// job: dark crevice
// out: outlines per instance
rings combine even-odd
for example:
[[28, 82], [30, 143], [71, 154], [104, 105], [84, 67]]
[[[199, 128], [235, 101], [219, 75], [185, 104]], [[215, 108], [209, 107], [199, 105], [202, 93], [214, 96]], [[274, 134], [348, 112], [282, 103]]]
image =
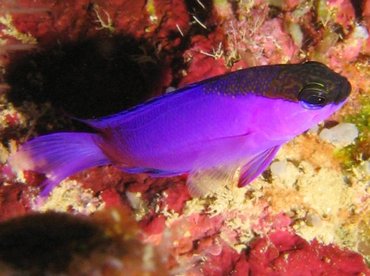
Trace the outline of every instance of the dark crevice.
[[138, 41], [130, 37], [113, 37], [115, 38], [91, 39], [63, 45], [58, 45], [47, 50], [31, 53], [14, 62], [7, 68], [6, 81], [12, 88], [7, 95], [8, 99], [17, 107], [21, 106], [26, 100], [37, 104], [49, 102], [56, 108], [67, 114], [82, 118], [92, 118], [116, 113], [145, 101], [160, 91], [163, 66], [154, 53], [154, 48], [144, 41]]

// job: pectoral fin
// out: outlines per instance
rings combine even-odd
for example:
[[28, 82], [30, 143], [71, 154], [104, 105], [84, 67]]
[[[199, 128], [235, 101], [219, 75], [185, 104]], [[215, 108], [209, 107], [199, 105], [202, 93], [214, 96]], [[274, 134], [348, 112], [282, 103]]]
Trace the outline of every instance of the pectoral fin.
[[264, 171], [269, 165], [277, 153], [280, 147], [281, 146], [275, 146], [258, 154], [248, 161], [241, 169], [240, 173], [240, 177], [238, 185], [239, 187], [243, 187], [250, 183], [252, 181]]
[[204, 196], [208, 194], [215, 193], [222, 188], [228, 184], [232, 183], [234, 180], [236, 183], [237, 171], [239, 166], [222, 166], [190, 172], [187, 182], [188, 188], [191, 195], [195, 197]]

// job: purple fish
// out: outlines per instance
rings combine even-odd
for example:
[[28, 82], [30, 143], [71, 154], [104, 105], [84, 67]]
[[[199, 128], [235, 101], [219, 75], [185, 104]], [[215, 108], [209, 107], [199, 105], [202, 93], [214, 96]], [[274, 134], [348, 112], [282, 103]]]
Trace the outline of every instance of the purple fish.
[[97, 133], [57, 133], [38, 137], [24, 144], [17, 153], [11, 156], [10, 163], [16, 169], [31, 170], [45, 174], [47, 178], [43, 185], [43, 195], [47, 195], [60, 181], [75, 173], [91, 167], [113, 164], [128, 173], [147, 173], [154, 176], [171, 176], [188, 173], [188, 182], [195, 193], [202, 192], [202, 179], [207, 179], [204, 184], [211, 185], [213, 179], [229, 179], [238, 168], [240, 173], [239, 186], [246, 185], [263, 172], [273, 159], [281, 145], [328, 117], [342, 106], [350, 93], [351, 87], [348, 80], [319, 62], [309, 62], [302, 64], [272, 65], [249, 68], [202, 81], [154, 99], [126, 111], [99, 119], [84, 121], [95, 129]]

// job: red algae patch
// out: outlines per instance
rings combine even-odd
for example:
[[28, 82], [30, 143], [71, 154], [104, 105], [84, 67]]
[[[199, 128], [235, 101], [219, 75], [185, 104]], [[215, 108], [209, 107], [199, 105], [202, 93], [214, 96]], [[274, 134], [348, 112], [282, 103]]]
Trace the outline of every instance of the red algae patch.
[[27, 213], [31, 210], [30, 200], [32, 193], [22, 184], [14, 184], [6, 186], [2, 185], [0, 188], [0, 210], [1, 208], [0, 216], [0, 222], [11, 218], [16, 217], [23, 215]]
[[319, 275], [327, 273], [330, 275], [353, 275], [361, 273], [365, 274], [370, 273], [370, 271], [359, 255], [349, 251], [344, 251], [334, 246], [324, 246], [315, 241], [309, 243], [298, 236], [288, 232], [274, 232], [267, 238], [260, 239], [252, 243], [252, 248], [248, 255], [251, 266], [250, 272], [254, 273], [257, 275], [261, 274], [274, 273], [289, 275], [297, 275], [303, 272], [309, 275]]

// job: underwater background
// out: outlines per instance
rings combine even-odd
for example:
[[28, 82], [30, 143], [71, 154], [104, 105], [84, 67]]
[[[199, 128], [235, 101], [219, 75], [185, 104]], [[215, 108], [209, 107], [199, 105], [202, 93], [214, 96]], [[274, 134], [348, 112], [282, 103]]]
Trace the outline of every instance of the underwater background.
[[[238, 1], [174, 0], [111, 0], [107, 1], [69, 0], [0, 0], [0, 275], [43, 275], [48, 273], [74, 275], [248, 275], [370, 275], [370, 90], [370, 1], [330, 0], [242, 0]], [[98, 167], [76, 174], [60, 183], [47, 198], [40, 199], [39, 194], [43, 176], [31, 171], [14, 171], [7, 162], [8, 156], [27, 140], [45, 134], [63, 130], [86, 131], [87, 127], [72, 118], [94, 118], [115, 113], [172, 90], [210, 77], [253, 66], [304, 62], [309, 60], [322, 62], [351, 81], [352, 92], [345, 106], [329, 119], [283, 146], [268, 170], [245, 188], [237, 188], [234, 183], [202, 197], [191, 197], [186, 184], [186, 176], [167, 178], [152, 178], [144, 174], [127, 174], [112, 166]]]

